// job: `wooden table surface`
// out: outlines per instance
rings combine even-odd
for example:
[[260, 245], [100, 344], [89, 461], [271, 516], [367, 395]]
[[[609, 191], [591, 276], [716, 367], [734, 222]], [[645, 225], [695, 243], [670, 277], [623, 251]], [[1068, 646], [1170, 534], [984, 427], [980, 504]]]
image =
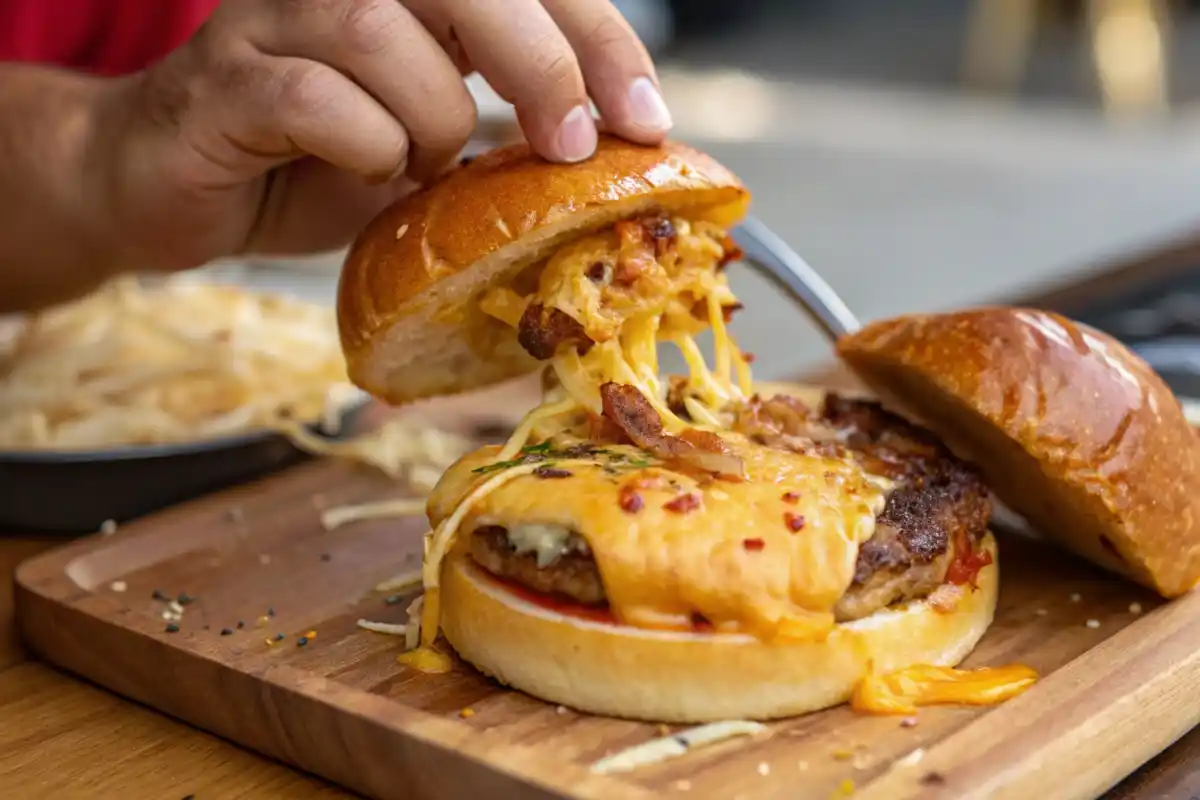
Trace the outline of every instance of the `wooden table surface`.
[[[349, 793], [124, 699], [39, 662], [22, 648], [15, 630], [12, 591], [13, 574], [20, 561], [63, 542], [61, 537], [0, 536], [0, 796], [12, 800], [94, 800], [101, 797], [120, 797], [126, 800], [203, 800], [277, 798], [300, 800], [353, 797]], [[1198, 727], [1106, 796], [1106, 800], [1193, 800], [1200, 797], [1200, 731]], [[813, 379], [828, 385], [844, 384], [842, 375], [829, 374]]]

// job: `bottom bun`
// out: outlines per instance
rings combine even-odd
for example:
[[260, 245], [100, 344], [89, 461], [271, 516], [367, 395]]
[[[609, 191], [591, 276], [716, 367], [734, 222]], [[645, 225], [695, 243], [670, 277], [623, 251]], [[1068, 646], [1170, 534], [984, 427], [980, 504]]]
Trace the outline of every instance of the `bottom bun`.
[[490, 677], [543, 700], [600, 715], [664, 722], [695, 723], [734, 719], [762, 720], [800, 715], [846, 702], [872, 662], [879, 673], [919, 664], [954, 666], [967, 656], [992, 622], [998, 591], [997, 548], [990, 533], [982, 542], [993, 561], [979, 572], [976, 590], [965, 590], [953, 610], [942, 613], [925, 601], [915, 601], [880, 611], [868, 617], [839, 625], [822, 641], [765, 642], [747, 635], [654, 631], [595, 621], [560, 613], [517, 597], [489, 577], [465, 555], [457, 554], [445, 562], [441, 583], [443, 632], [460, 657]]

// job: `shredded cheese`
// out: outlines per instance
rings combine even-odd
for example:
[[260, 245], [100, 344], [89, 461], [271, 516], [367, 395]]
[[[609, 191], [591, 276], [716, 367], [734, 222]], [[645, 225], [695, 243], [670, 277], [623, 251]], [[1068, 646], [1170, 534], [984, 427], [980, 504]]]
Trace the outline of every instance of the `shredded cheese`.
[[406, 590], [421, 585], [422, 581], [422, 573], [420, 569], [415, 569], [402, 573], [379, 584], [374, 587], [375, 591], [380, 592], [397, 592]]
[[767, 731], [767, 726], [756, 722], [735, 720], [717, 722], [689, 729], [676, 734], [651, 740], [606, 757], [592, 764], [589, 771], [601, 774], [630, 771], [682, 756], [694, 749], [740, 736], [752, 736]]
[[359, 628], [374, 632], [390, 635], [404, 636], [407, 632], [407, 626], [402, 624], [380, 622], [363, 619], [359, 619], [356, 624]]
[[724, 321], [724, 311], [719, 299], [715, 293], [711, 292], [706, 297], [708, 316], [714, 339], [715, 368], [716, 378], [723, 388], [732, 388], [732, 366], [731, 345]]
[[573, 398], [548, 405], [542, 405], [532, 410], [524, 417], [506, 443], [497, 455], [495, 462], [509, 461], [514, 458], [528, 442], [534, 428], [538, 422], [575, 411], [578, 407], [577, 401]]
[[426, 500], [422, 498], [405, 498], [334, 507], [326, 510], [321, 515], [321, 524], [325, 530], [330, 531], [348, 523], [359, 521], [424, 515], [426, 511]]

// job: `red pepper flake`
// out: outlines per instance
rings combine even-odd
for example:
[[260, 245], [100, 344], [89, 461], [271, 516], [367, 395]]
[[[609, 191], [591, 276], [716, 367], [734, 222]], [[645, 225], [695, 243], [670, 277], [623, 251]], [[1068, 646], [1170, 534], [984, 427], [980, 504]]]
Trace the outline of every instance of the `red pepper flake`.
[[753, 552], [757, 552], [762, 551], [765, 547], [765, 541], [760, 538], [743, 539], [743, 546], [746, 551]]
[[691, 623], [692, 627], [695, 632], [709, 632], [713, 631], [715, 627], [710, 620], [698, 612], [693, 612], [691, 616]]
[[781, 498], [784, 503], [795, 505], [800, 500], [800, 495], [796, 492], [788, 491]]
[[663, 508], [672, 512], [684, 514], [694, 510], [700, 506], [700, 497], [694, 493], [689, 492], [681, 494], [664, 504]]
[[783, 516], [786, 525], [790, 531], [794, 533], [800, 531], [805, 527], [806, 521], [805, 516], [786, 511]]
[[636, 513], [644, 507], [644, 502], [640, 493], [632, 486], [621, 486], [619, 493], [619, 504], [621, 509], [628, 513]]
[[747, 364], [752, 364], [756, 362], [756, 355], [751, 352], [744, 352], [742, 355], [743, 361]]

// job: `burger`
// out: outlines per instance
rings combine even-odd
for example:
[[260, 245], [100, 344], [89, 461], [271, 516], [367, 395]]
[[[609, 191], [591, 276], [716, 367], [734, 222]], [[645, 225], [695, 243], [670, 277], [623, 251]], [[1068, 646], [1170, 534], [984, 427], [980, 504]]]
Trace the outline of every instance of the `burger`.
[[[894, 404], [807, 387], [758, 384], [727, 326], [742, 306], [730, 288], [725, 268], [742, 256], [728, 231], [745, 215], [750, 194], [729, 169], [677, 142], [651, 148], [603, 137], [593, 159], [574, 165], [548, 164], [522, 144], [489, 152], [385, 210], [359, 235], [344, 264], [337, 297], [340, 336], [353, 382], [393, 405], [460, 393], [540, 370], [542, 395], [505, 443], [481, 447], [449, 467], [428, 499], [419, 646], [400, 658], [428, 673], [450, 669], [448, 649], [486, 675], [538, 698], [597, 714], [669, 722], [790, 717], [852, 700], [866, 711], [900, 711], [924, 701], [993, 703], [1027, 688], [1037, 675], [1021, 665], [983, 670], [956, 670], [994, 619], [999, 577], [997, 543], [988, 529], [992, 501], [982, 473]], [[885, 323], [843, 343], [841, 352], [877, 383], [896, 389], [897, 352], [918, 350]], [[688, 367], [685, 376], [659, 373], [659, 347], [676, 347]], [[968, 459], [981, 457], [970, 439], [955, 435]], [[710, 355], [696, 341], [705, 330], [713, 336]], [[1180, 571], [1196, 578], [1196, 559]], [[1128, 536], [1113, 545], [1135, 551]]]

